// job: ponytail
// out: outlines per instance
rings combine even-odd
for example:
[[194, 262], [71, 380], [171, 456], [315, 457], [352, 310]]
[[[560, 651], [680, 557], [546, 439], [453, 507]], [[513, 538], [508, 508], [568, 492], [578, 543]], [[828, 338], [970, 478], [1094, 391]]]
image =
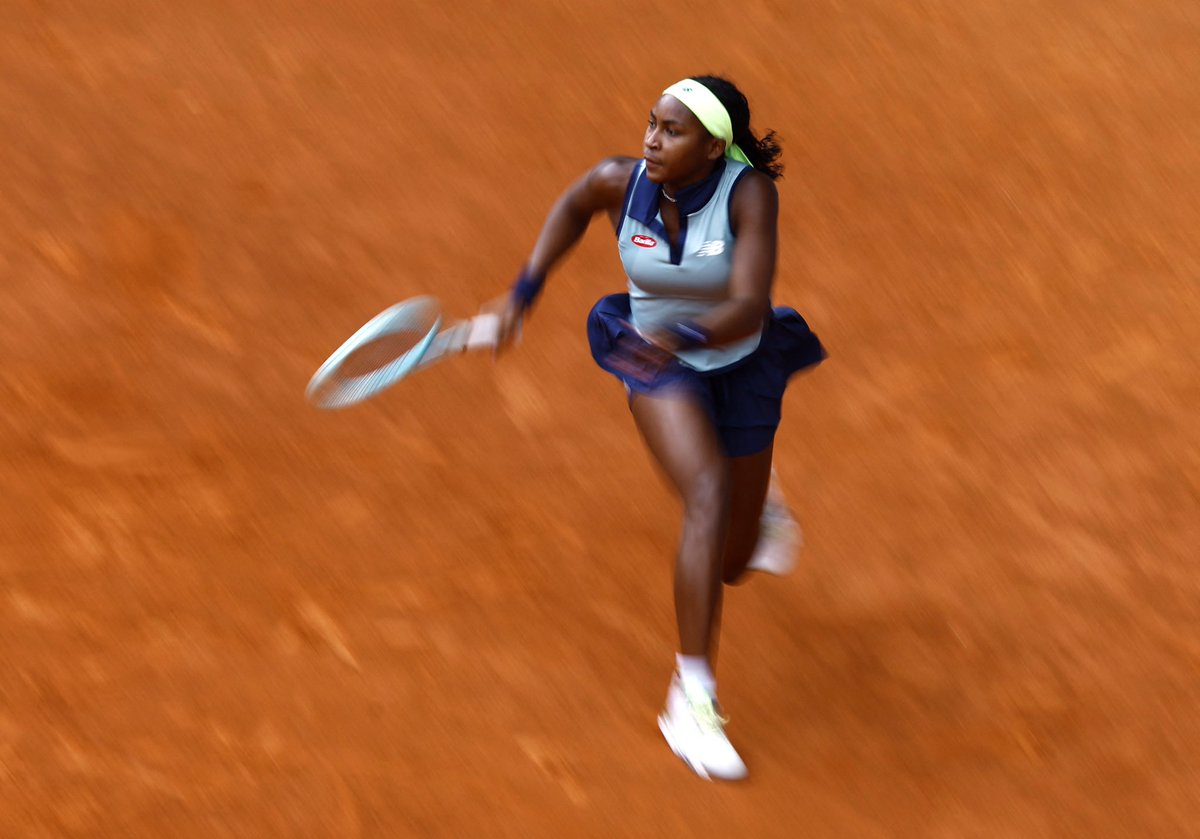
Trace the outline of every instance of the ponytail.
[[782, 176], [783, 166], [778, 160], [782, 152], [775, 131], [769, 131], [761, 138], [756, 137], [750, 127], [750, 109], [745, 95], [731, 82], [724, 78], [716, 76], [699, 75], [689, 77], [704, 85], [720, 100], [729, 114], [733, 132], [733, 142], [741, 148], [755, 169], [764, 173], [774, 181]]

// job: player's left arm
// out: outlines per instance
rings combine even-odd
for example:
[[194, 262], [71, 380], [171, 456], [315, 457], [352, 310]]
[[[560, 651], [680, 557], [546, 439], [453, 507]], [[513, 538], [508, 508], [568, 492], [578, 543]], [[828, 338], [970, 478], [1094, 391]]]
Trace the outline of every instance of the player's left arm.
[[729, 301], [713, 313], [715, 322], [708, 326], [712, 331], [712, 343], [719, 344], [743, 338], [760, 330], [770, 305], [770, 296], [776, 269], [778, 241], [777, 236], [779, 203], [776, 185], [766, 174], [751, 170], [736, 184], [731, 203], [731, 227], [736, 238], [734, 248], [729, 289]]
[[[730, 222], [735, 238], [732, 261], [728, 300], [694, 323], [707, 335], [707, 343], [713, 345], [728, 343], [755, 333], [762, 328], [770, 303], [770, 295], [776, 267], [777, 246], [778, 195], [774, 182], [762, 172], [748, 171], [737, 184], [732, 195]], [[679, 340], [665, 339], [661, 343], [655, 335], [656, 343], [669, 348], [679, 344]]]

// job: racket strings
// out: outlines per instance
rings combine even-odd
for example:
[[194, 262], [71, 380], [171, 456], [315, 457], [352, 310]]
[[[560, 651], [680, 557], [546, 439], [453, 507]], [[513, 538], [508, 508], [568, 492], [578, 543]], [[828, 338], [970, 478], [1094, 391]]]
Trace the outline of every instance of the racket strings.
[[428, 366], [443, 356], [494, 347], [498, 339], [500, 318], [497, 314], [489, 313], [450, 323], [442, 322], [439, 302], [433, 297], [418, 297], [403, 302], [377, 315], [333, 353], [310, 380], [307, 395], [314, 404], [326, 408], [343, 408], [365, 400], [384, 390], [411, 373]]
[[342, 363], [337, 373], [338, 377], [348, 379], [374, 375], [389, 364], [413, 350], [428, 332], [428, 327], [422, 329], [406, 329], [384, 335], [353, 350]]
[[416, 368], [436, 335], [440, 324], [440, 308], [434, 298], [415, 298], [395, 306], [377, 316], [365, 325], [327, 359], [310, 381], [307, 391], [309, 400], [320, 407], [331, 408], [345, 407], [367, 399], [390, 386]]

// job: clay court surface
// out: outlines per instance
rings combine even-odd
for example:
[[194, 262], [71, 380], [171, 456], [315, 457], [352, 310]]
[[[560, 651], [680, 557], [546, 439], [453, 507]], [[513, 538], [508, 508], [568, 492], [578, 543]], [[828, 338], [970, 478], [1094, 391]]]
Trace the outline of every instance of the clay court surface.
[[[5, 457], [0, 542], [0, 835], [11, 837], [743, 836], [748, 837], [1200, 837], [1200, 449], [1195, 412], [1200, 401], [1200, 13], [1192, 0], [748, 0], [738, 3], [523, 2], [8, 0], [0, 5], [0, 439]], [[604, 154], [639, 154], [644, 114], [666, 83], [702, 71], [728, 74], [750, 93], [757, 129], [777, 129], [785, 147], [778, 300], [804, 311], [833, 355], [789, 390], [776, 460], [809, 542], [799, 571], [729, 591], [719, 670], [731, 734], [753, 773], [744, 786], [704, 784], [670, 754], [654, 726], [675, 652], [669, 566], [679, 511], [640, 445], [619, 390], [588, 357], [582, 320], [594, 300], [624, 283], [610, 233], [600, 221], [554, 279], [522, 346], [505, 359], [460, 358], [350, 412], [318, 413], [301, 396], [312, 369], [369, 315], [403, 297], [431, 291], [464, 315], [508, 285], [559, 190]]]

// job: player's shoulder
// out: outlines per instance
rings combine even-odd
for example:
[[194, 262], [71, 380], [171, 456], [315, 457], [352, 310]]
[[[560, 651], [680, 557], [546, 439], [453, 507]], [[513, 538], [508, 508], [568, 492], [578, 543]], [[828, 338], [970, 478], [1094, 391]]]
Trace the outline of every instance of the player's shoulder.
[[735, 193], [740, 192], [752, 195], [763, 196], [777, 196], [777, 188], [775, 182], [769, 175], [750, 166], [745, 166], [736, 174]]
[[774, 180], [765, 173], [747, 166], [738, 175], [734, 185], [731, 204], [735, 211], [742, 207], [758, 206], [767, 209], [778, 207], [778, 191]]
[[623, 193], [630, 178], [640, 159], [626, 156], [610, 156], [601, 160], [590, 170], [588, 178], [593, 184], [611, 189], [618, 189]]
[[629, 179], [638, 162], [637, 158], [621, 157], [609, 157], [602, 160], [590, 169], [575, 186], [574, 191], [579, 199], [594, 210], [615, 208], [622, 204]]

